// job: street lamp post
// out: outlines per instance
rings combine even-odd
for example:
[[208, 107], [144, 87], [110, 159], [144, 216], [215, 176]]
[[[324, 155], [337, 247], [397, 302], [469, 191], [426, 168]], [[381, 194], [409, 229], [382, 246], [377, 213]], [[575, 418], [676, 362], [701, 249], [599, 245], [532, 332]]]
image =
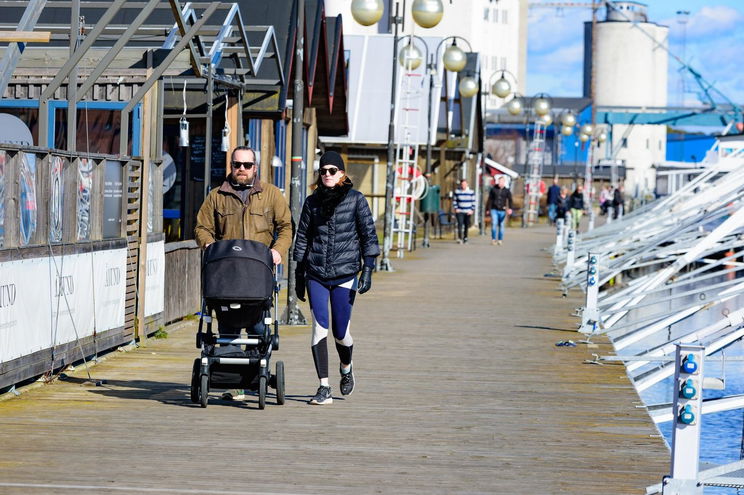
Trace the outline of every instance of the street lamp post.
[[[488, 82], [489, 94], [505, 100], [509, 95], [513, 95], [513, 98], [504, 104], [505, 107], [510, 114], [515, 116], [520, 114], [522, 110], [522, 106], [518, 96], [513, 90], [517, 85], [517, 79], [512, 73], [504, 69], [495, 72], [489, 77]], [[485, 202], [482, 196], [485, 195], [486, 182], [483, 176], [479, 183], [482, 189], [480, 220], [480, 234], [483, 235], [485, 227]], [[488, 102], [489, 98], [485, 98], [484, 108], [483, 129], [482, 134], [483, 144], [482, 148], [485, 155], [485, 142], [487, 133], [488, 117]], [[507, 74], [512, 79], [512, 83], [506, 78]], [[495, 76], [500, 76], [499, 79], [494, 82]]]
[[[437, 64], [440, 50], [447, 41], [452, 40], [453, 44], [446, 48], [443, 57], [443, 65], [448, 71], [455, 72], [461, 71], [467, 63], [467, 54], [455, 44], [458, 38], [467, 44], [468, 49], [472, 51], [470, 44], [466, 39], [456, 36], [450, 36], [442, 39], [437, 45], [433, 54], [429, 53], [428, 46], [421, 37], [413, 35], [407, 35], [409, 42], [399, 53], [399, 63], [409, 69], [417, 69], [423, 59], [427, 60], [426, 68], [429, 79], [427, 114], [427, 136], [426, 159], [424, 177], [429, 180], [432, 173], [432, 143], [434, 139], [432, 102], [434, 83], [434, 78], [437, 74]], [[428, 213], [425, 213], [424, 234], [423, 247], [430, 247], [430, 229]], [[418, 40], [425, 47], [425, 56], [422, 57], [421, 52], [414, 45], [414, 40]], [[467, 81], [468, 87], [472, 86], [471, 81]]]
[[[293, 225], [298, 225], [301, 212], [301, 176], [305, 171], [303, 143], [304, 84], [303, 75], [304, 61], [304, 12], [305, 0], [297, 1], [294, 70], [294, 89], [292, 115], [292, 138], [291, 161], [290, 195], [289, 202]], [[282, 317], [283, 323], [289, 325], [306, 325], [306, 320], [299, 307], [295, 292], [296, 283], [295, 278], [297, 263], [293, 258], [290, 250], [287, 261], [288, 271], [287, 298], [287, 306]]]
[[394, 271], [390, 261], [390, 251], [392, 247], [392, 230], [394, 218], [393, 198], [395, 174], [394, 167], [395, 156], [394, 155], [394, 137], [395, 127], [394, 123], [395, 113], [395, 105], [397, 94], [397, 80], [398, 66], [397, 62], [398, 54], [398, 34], [399, 26], [403, 20], [399, 15], [399, 2], [395, 3], [395, 13], [392, 21], [394, 25], [393, 54], [393, 62], [391, 92], [390, 115], [388, 127], [386, 181], [384, 212], [383, 243], [383, 250], [379, 268], [384, 271]]
[[[400, 14], [400, 2], [396, 0], [394, 14], [391, 19], [394, 28], [393, 51], [393, 62], [391, 92], [390, 117], [388, 128], [386, 179], [382, 258], [378, 269], [386, 271], [394, 271], [390, 262], [390, 251], [392, 247], [392, 233], [394, 208], [393, 201], [395, 173], [394, 166], [395, 156], [394, 145], [396, 88], [398, 70], [397, 63], [398, 55], [399, 27], [403, 20]], [[414, 0], [412, 7], [412, 15], [416, 24], [424, 28], [430, 28], [436, 26], [443, 16], [443, 6], [441, 0]], [[382, 15], [382, 0], [353, 0], [351, 8], [354, 19], [362, 25], [371, 25], [379, 21]]]
[[539, 186], [544, 156], [545, 138], [544, 128], [552, 124], [552, 118], [550, 114], [552, 107], [551, 97], [543, 92], [532, 97], [532, 102], [530, 115], [534, 116], [534, 123], [533, 138], [528, 150], [528, 165], [530, 169], [528, 179], [525, 183], [524, 203], [523, 207], [522, 226], [526, 227], [532, 224], [532, 215], [537, 223], [539, 208]]
[[581, 130], [579, 138], [582, 142], [586, 142], [588, 146], [585, 169], [584, 186], [584, 201], [587, 206], [589, 217], [588, 231], [593, 230], [595, 221], [595, 215], [592, 203], [593, 202], [592, 185], [593, 175], [592, 171], [595, 148], [600, 144], [606, 141], [607, 137], [605, 130], [588, 123], [581, 126]]

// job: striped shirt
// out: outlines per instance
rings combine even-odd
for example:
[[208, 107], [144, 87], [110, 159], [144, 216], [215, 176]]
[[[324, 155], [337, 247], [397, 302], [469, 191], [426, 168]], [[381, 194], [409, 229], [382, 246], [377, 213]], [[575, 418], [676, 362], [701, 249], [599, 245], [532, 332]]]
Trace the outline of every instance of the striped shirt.
[[475, 212], [475, 192], [469, 188], [464, 190], [460, 189], [455, 190], [454, 195], [454, 205], [453, 205], [455, 212]]

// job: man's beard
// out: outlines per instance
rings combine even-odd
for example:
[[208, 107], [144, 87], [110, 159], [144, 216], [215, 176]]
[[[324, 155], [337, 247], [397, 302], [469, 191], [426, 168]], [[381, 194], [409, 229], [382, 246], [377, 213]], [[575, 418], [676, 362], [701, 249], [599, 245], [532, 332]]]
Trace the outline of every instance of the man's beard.
[[247, 185], [251, 183], [252, 181], [246, 176], [239, 176], [234, 174], [233, 176], [233, 180], [236, 184], [243, 185]]

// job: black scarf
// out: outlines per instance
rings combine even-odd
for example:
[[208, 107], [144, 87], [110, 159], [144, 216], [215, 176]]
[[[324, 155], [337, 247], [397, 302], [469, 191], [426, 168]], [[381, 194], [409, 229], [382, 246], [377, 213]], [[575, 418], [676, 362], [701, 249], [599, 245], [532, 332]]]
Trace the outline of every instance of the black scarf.
[[319, 197], [321, 206], [321, 212], [323, 216], [328, 217], [332, 216], [336, 207], [345, 197], [353, 185], [350, 180], [344, 182], [346, 183], [336, 185], [335, 187], [329, 188], [323, 185], [319, 186], [316, 191]]

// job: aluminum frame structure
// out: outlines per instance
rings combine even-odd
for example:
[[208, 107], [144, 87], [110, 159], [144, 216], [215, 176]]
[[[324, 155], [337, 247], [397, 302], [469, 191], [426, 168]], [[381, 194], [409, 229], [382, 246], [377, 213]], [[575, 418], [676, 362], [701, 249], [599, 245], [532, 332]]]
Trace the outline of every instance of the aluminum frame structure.
[[[575, 313], [582, 318], [577, 327], [589, 338], [601, 334], [608, 336], [619, 356], [597, 356], [593, 362], [622, 361], [629, 377], [640, 394], [676, 374], [675, 349], [681, 345], [702, 346], [706, 361], [713, 361], [734, 343], [744, 340], [744, 310], [732, 303], [744, 295], [744, 281], [737, 276], [744, 266], [744, 198], [744, 152], [733, 157], [737, 163], [710, 160], [694, 178], [670, 195], [643, 206], [612, 222], [578, 235], [568, 250], [559, 241], [552, 251], [554, 262], [562, 273], [561, 288], [565, 293], [575, 287], [587, 292], [586, 305]], [[736, 463], [700, 471], [698, 482], [712, 486], [744, 486], [744, 472], [736, 472], [744, 466]], [[701, 414], [744, 408], [744, 396], [738, 394], [703, 400]], [[670, 403], [647, 406], [654, 423], [673, 420], [675, 413]], [[675, 493], [695, 493], [670, 481], [649, 488], [647, 493], [667, 493], [673, 489], [683, 490]], [[725, 365], [723, 378], [705, 377], [703, 388], [725, 389]]]
[[[52, 42], [70, 41], [70, 55], [60, 66], [48, 67], [55, 72], [38, 97], [39, 117], [39, 145], [53, 147], [50, 131], [54, 116], [51, 105], [63, 84], [67, 83], [68, 122], [74, 123], [77, 103], [89, 101], [88, 93], [105, 73], [117, 75], [124, 79], [133, 79], [132, 70], [111, 68], [122, 51], [133, 48], [141, 53], [156, 50], [165, 54], [156, 65], [149, 66], [142, 81], [136, 80], [137, 90], [121, 110], [121, 128], [120, 155], [128, 155], [129, 133], [129, 115], [140, 103], [147, 91], [166, 74], [184, 80], [208, 80], [210, 85], [217, 84], [242, 91], [252, 86], [285, 85], [285, 80], [274, 26], [245, 26], [239, 5], [233, 2], [187, 2], [182, 8], [178, 0], [151, 0], [145, 1], [115, 0], [107, 2], [85, 1], [34, 0], [27, 7], [21, 22], [26, 30], [30, 28], [52, 32]], [[37, 22], [45, 8], [71, 9], [71, 20], [79, 19], [80, 8], [105, 9], [99, 18], [88, 25]], [[11, 70], [3, 73], [3, 81], [11, 82], [20, 57], [15, 46], [10, 46], [1, 64]], [[105, 55], [91, 68], [80, 67], [93, 48], [106, 47]], [[147, 22], [158, 9], [171, 11], [172, 15], [168, 24]], [[125, 25], [115, 24], [117, 14], [127, 9], [139, 11], [136, 17]], [[274, 60], [276, 77], [262, 79], [259, 73], [265, 60]], [[76, 142], [76, 126], [71, 124], [68, 128], [68, 149]], [[189, 50], [188, 66], [183, 66], [178, 57], [185, 50]], [[22, 26], [0, 21], [0, 29]], [[78, 79], [78, 71], [88, 73], [80, 86]], [[8, 7], [17, 8], [16, 2], [6, 2]], [[6, 6], [0, 1], [0, 12]], [[223, 18], [219, 12], [226, 12]]]

